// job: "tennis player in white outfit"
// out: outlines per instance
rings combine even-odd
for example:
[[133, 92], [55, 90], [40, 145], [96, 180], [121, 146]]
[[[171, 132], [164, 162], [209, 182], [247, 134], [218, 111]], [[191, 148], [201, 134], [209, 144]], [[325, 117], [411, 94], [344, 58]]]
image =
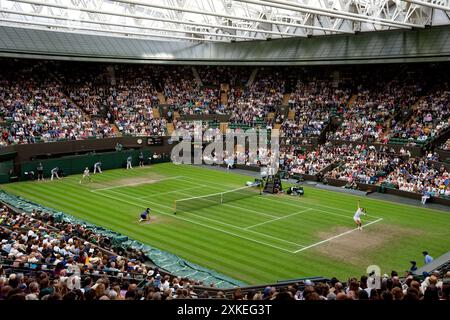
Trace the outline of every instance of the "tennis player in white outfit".
[[358, 208], [356, 212], [355, 213], [353, 218], [358, 228], [358, 230], [362, 230], [362, 224], [360, 215], [366, 215], [366, 211], [365, 209], [360, 207], [360, 204], [358, 200]]

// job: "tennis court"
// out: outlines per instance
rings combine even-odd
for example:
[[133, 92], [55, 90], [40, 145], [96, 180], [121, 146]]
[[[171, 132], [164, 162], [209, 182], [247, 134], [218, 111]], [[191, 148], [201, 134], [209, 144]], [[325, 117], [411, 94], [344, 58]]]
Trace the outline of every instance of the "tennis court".
[[[420, 260], [421, 250], [416, 249], [424, 247], [438, 253], [448, 249], [448, 242], [442, 241], [442, 235], [448, 233], [445, 227], [449, 215], [439, 211], [410, 207], [402, 205], [321, 190], [305, 186], [305, 195], [300, 197], [284, 195], [260, 195], [256, 192], [249, 196], [207, 207], [193, 203], [191, 209], [174, 213], [174, 201], [183, 199], [220, 193], [241, 188], [254, 179], [247, 176], [192, 166], [178, 166], [168, 163], [128, 171], [123, 169], [112, 170], [93, 176], [94, 183], [79, 184], [80, 176], [74, 175], [60, 180], [40, 182], [33, 181], [4, 185], [4, 190], [125, 235], [131, 238], [175, 254], [187, 260], [250, 284], [267, 282], [304, 276], [314, 276], [330, 274], [338, 276], [364, 272], [368, 265], [373, 264], [388, 268], [402, 268], [410, 259]], [[353, 220], [358, 198], [367, 209], [368, 215], [363, 217], [363, 231], [356, 230]], [[149, 206], [152, 210], [150, 223], [139, 223], [139, 214]], [[347, 263], [336, 265], [343, 257], [352, 257]]]
[[[259, 195], [259, 188], [253, 187], [254, 192], [239, 199], [239, 193], [245, 193], [247, 188], [229, 189], [211, 182], [199, 182], [184, 176], [177, 176], [175, 181], [163, 180], [153, 184], [134, 186], [127, 186], [91, 190], [107, 198], [134, 204], [140, 207], [150, 206], [155, 214], [166, 215], [223, 233], [287, 252], [296, 253], [355, 231], [352, 214], [343, 210], [336, 210], [326, 206], [304, 202], [287, 198], [264, 194]], [[344, 226], [350, 229], [344, 233], [334, 235], [328, 239], [321, 239], [316, 236], [317, 231], [323, 231], [336, 226]], [[237, 193], [236, 200], [232, 199], [228, 202], [222, 203], [210, 200], [205, 204], [202, 196], [216, 195], [220, 198], [221, 193]], [[181, 213], [178, 209], [178, 214], [174, 216], [174, 206], [168, 205], [182, 199], [189, 199], [191, 203]], [[380, 222], [383, 218], [377, 217], [366, 217], [365, 226]], [[164, 198], [166, 204], [160, 203], [160, 198]], [[181, 183], [185, 187], [176, 190]], [[161, 189], [169, 191], [157, 192]], [[255, 201], [260, 203], [255, 206]]]

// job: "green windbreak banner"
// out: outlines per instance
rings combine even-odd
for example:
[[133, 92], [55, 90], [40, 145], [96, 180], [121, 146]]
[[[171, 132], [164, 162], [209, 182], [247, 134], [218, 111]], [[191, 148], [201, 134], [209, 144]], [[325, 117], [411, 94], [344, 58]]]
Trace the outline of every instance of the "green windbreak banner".
[[[62, 170], [64, 175], [79, 174], [83, 172], [86, 167], [90, 168], [92, 170], [95, 163], [100, 161], [102, 164], [102, 170], [105, 170], [126, 167], [126, 160], [130, 155], [132, 158], [132, 165], [134, 166], [138, 165], [140, 152], [142, 151], [145, 159], [147, 159], [154, 154], [150, 150], [129, 150], [110, 152], [86, 154], [84, 155], [77, 155], [62, 157], [51, 159], [36, 160], [22, 163], [21, 166], [21, 178], [26, 179], [29, 172], [31, 171], [36, 172], [38, 164], [42, 163], [44, 170], [44, 176], [47, 177], [51, 176], [50, 172], [53, 168], [57, 167]], [[152, 163], [157, 163], [163, 161], [169, 161], [165, 158], [161, 159], [152, 160]]]
[[0, 183], [5, 183], [9, 182], [10, 170], [13, 169], [14, 164], [12, 159], [10, 160], [0, 160]]
[[156, 266], [174, 275], [203, 282], [207, 286], [213, 284], [219, 288], [229, 288], [247, 285], [244, 283], [185, 260], [175, 255], [131, 239], [128, 237], [99, 226], [94, 225], [61, 212], [8, 193], [0, 189], [0, 201], [29, 214], [34, 210], [40, 210], [48, 213], [54, 216], [55, 220], [59, 221], [63, 221], [84, 226], [103, 236], [108, 237], [111, 241], [113, 248], [131, 248], [142, 251]]

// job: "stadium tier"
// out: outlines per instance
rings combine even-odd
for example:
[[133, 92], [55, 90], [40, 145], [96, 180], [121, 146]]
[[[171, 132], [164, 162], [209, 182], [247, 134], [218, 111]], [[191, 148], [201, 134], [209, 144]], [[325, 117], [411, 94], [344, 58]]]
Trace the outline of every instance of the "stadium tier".
[[[243, 68], [237, 78], [227, 78], [223, 73], [234, 69], [211, 66], [95, 65], [79, 62], [11, 60], [5, 58], [0, 90], [4, 182], [26, 180], [3, 188], [11, 195], [19, 195], [68, 214], [119, 231], [118, 235], [105, 234], [103, 238], [80, 238], [79, 230], [69, 238], [57, 237], [45, 243], [34, 240], [51, 219], [54, 214], [31, 211], [30, 226], [25, 228], [27, 246], [14, 240], [24, 224], [5, 206], [2, 217], [2, 247], [3, 298], [14, 297], [17, 284], [26, 280], [17, 278], [17, 272], [31, 274], [27, 284], [33, 291], [20, 296], [29, 299], [100, 299], [167, 299], [193, 297], [272, 299], [284, 297], [302, 300], [319, 299], [389, 299], [388, 293], [411, 299], [423, 297], [430, 283], [439, 284], [440, 295], [446, 295], [441, 279], [449, 268], [438, 269], [430, 278], [412, 274], [402, 279], [397, 275], [385, 277], [379, 289], [370, 288], [366, 278], [352, 280], [344, 284], [326, 277], [314, 282], [308, 277], [282, 285], [263, 286], [259, 296], [247, 285], [280, 279], [259, 275], [234, 278], [237, 271], [228, 271], [207, 262], [216, 271], [172, 268], [166, 261], [183, 261], [177, 256], [168, 260], [166, 251], [177, 254], [193, 245], [186, 240], [187, 246], [166, 245], [158, 256], [137, 250], [148, 242], [157, 246], [165, 237], [155, 240], [133, 236], [134, 233], [91, 218], [67, 205], [79, 190], [57, 188], [71, 198], [50, 201], [47, 197], [33, 196], [22, 188], [36, 179], [56, 178], [53, 183], [73, 183], [87, 164], [89, 175], [97, 163], [104, 169], [143, 167], [169, 161], [170, 150], [176, 144], [164, 138], [156, 145], [154, 136], [166, 136], [174, 130], [194, 131], [194, 121], [200, 121], [202, 133], [209, 131], [214, 137], [226, 134], [226, 128], [243, 135], [249, 129], [280, 129], [279, 171], [287, 183], [307, 181], [352, 190], [387, 193], [448, 205], [450, 194], [447, 154], [449, 96], [447, 79], [449, 64], [394, 65], [387, 74], [376, 66], [346, 67], [305, 67], [281, 68]], [[88, 188], [89, 193], [74, 198], [99, 204], [98, 196], [112, 202], [114, 208], [104, 208], [119, 215], [124, 204], [130, 212], [150, 207], [149, 215], [141, 215], [141, 227], [160, 225], [169, 214], [182, 213], [176, 221], [201, 227], [185, 235], [186, 239], [202, 234], [204, 228], [227, 235], [229, 244], [236, 239], [252, 243], [269, 257], [279, 251], [292, 256], [353, 232], [344, 221], [324, 222], [320, 215], [344, 217], [353, 209], [339, 204], [352, 199], [341, 199], [331, 206], [325, 200], [331, 191], [318, 195], [315, 203], [291, 204], [289, 199], [263, 205], [267, 198], [258, 187], [235, 184], [243, 178], [220, 177], [214, 184], [210, 173], [199, 172], [204, 178], [189, 177], [187, 169], [179, 170], [175, 177], [167, 167], [157, 174], [142, 171], [117, 179], [106, 172], [87, 181], [83, 176], [75, 188]], [[233, 152], [223, 152], [223, 170], [237, 167], [258, 172], [262, 154], [235, 145]], [[380, 206], [363, 227], [368, 229], [386, 220]], [[144, 242], [126, 247], [114, 243], [122, 234]], [[97, 153], [73, 154], [67, 147], [71, 141]], [[29, 191], [52, 195], [54, 186], [35, 185]], [[344, 293], [356, 284], [364, 290], [353, 296]], [[202, 159], [220, 166], [217, 153]], [[318, 237], [314, 231], [335, 227], [342, 231], [329, 231]], [[53, 279], [58, 281], [45, 296], [47, 282]], [[83, 228], [83, 224], [69, 223], [69, 230]], [[139, 257], [139, 265], [122, 250], [133, 252], [132, 257]], [[297, 275], [295, 271], [276, 276], [289, 278]], [[303, 196], [307, 200], [312, 190], [305, 186]], [[210, 77], [216, 72], [221, 75], [222, 82]], [[208, 138], [200, 147], [204, 148], [215, 140]], [[87, 290], [84, 283], [89, 283], [99, 289]], [[403, 264], [391, 260], [386, 268]], [[52, 145], [62, 150], [52, 156]], [[194, 253], [188, 259], [201, 262]], [[412, 294], [416, 281], [423, 282]], [[238, 285], [243, 293], [228, 288]], [[337, 71], [343, 78], [329, 77]], [[204, 249], [208, 253], [217, 249], [212, 246]], [[88, 205], [85, 212], [97, 211]], [[445, 247], [435, 251], [444, 255]], [[50, 81], [45, 75], [50, 72], [53, 76]], [[325, 267], [318, 275], [327, 274]], [[15, 202], [5, 202], [14, 208]], [[194, 81], [199, 74], [201, 82]]]
[[450, 2], [425, 0], [403, 1], [246, 1], [242, 0], [154, 1], [108, 1], [13, 0], [0, 3], [0, 300], [160, 300], [235, 301], [269, 307], [271, 301], [352, 300], [450, 301], [450, 104]]

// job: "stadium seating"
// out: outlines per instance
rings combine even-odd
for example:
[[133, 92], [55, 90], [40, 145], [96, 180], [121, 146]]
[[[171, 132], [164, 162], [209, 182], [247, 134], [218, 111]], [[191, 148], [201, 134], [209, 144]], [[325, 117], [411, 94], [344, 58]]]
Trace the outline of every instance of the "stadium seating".
[[442, 150], [449, 151], [450, 149], [450, 139], [448, 139], [438, 148]]
[[325, 177], [335, 179], [343, 180], [350, 184], [354, 183], [375, 184], [383, 180], [384, 177], [395, 168], [398, 163], [402, 161], [402, 157], [388, 150], [376, 150], [375, 147], [370, 147], [363, 145], [347, 146], [343, 145], [334, 150], [334, 157], [339, 159], [337, 166], [333, 169], [325, 174]]
[[[398, 189], [404, 191], [450, 199], [450, 173], [433, 149], [412, 156], [409, 146], [427, 147], [448, 128], [450, 100], [448, 84], [443, 81], [431, 86], [424, 85], [431, 76], [441, 79], [443, 75], [434, 68], [406, 67], [383, 73], [371, 67], [365, 67], [363, 74], [344, 68], [340, 68], [341, 79], [333, 78], [329, 69], [287, 68], [248, 68], [201, 66], [152, 66], [84, 64], [81, 69], [79, 63], [8, 61], [0, 76], [0, 146], [19, 144], [112, 137], [119, 135], [146, 136], [168, 135], [167, 128], [193, 130], [193, 125], [188, 116], [227, 116], [227, 128], [241, 131], [253, 128], [281, 128], [280, 168], [286, 178], [306, 176], [338, 180], [349, 185], [357, 183]], [[0, 300], [24, 299], [29, 300], [162, 300], [192, 298], [205, 299], [209, 298], [244, 300], [387, 300], [450, 299], [449, 274], [443, 274], [440, 269], [423, 277], [409, 274], [402, 278], [394, 272], [389, 276], [382, 276], [380, 289], [372, 287], [372, 279], [363, 276], [342, 283], [338, 279], [312, 278], [265, 286], [222, 290], [191, 279], [178, 277], [156, 268], [143, 252], [130, 247], [118, 248], [109, 237], [98, 234], [80, 224], [58, 221], [49, 213], [34, 211], [28, 216], [3, 205], [0, 220]], [[202, 130], [213, 129], [217, 135], [222, 125], [218, 119], [202, 119]], [[234, 155], [248, 165], [258, 165], [249, 161], [250, 155], [243, 152]], [[449, 139], [435, 149], [449, 150]], [[160, 105], [167, 105], [164, 113]]]
[[[185, 117], [224, 116], [227, 120], [226, 127], [233, 130], [246, 130], [252, 128], [281, 128], [281, 141], [285, 145], [282, 168], [288, 175], [307, 174], [316, 176], [323, 173], [330, 178], [369, 184], [385, 184], [409, 192], [424, 193], [425, 189], [437, 196], [445, 196], [449, 193], [446, 172], [440, 175], [431, 170], [434, 181], [413, 185], [411, 181], [405, 183], [398, 172], [407, 164], [391, 151], [391, 146], [426, 148], [448, 128], [450, 99], [445, 70], [437, 65], [399, 66], [386, 70], [364, 65], [357, 70], [346, 67], [295, 68], [283, 67], [256, 67], [190, 66], [99, 64], [47, 61], [36, 63], [32, 61], [5, 60], [5, 67], [0, 78], [0, 126], [2, 133], [0, 145], [61, 141], [111, 137], [120, 135], [143, 136], [161, 136], [180, 128], [193, 130], [193, 124]], [[219, 134], [220, 121], [216, 119], [202, 120], [202, 130], [213, 129]], [[372, 143], [390, 145], [389, 151], [369, 148]], [[297, 151], [304, 145], [312, 145], [315, 151], [304, 154]], [[432, 160], [427, 156], [410, 161]], [[349, 148], [338, 146], [343, 140]], [[414, 174], [410, 165], [406, 172]], [[168, 106], [163, 113], [161, 105]], [[446, 150], [448, 142], [440, 147]], [[327, 167], [332, 171], [320, 172]]]
[[309, 152], [296, 149], [294, 146], [282, 148], [280, 155], [280, 170], [288, 172], [291, 175], [316, 175], [322, 172], [326, 168], [335, 162], [335, 157], [334, 148], [327, 146], [322, 146], [318, 149]]
[[[423, 66], [399, 71], [394, 68], [387, 74], [372, 68], [362, 73], [341, 69], [342, 78], [338, 80], [330, 76], [331, 70], [284, 68], [245, 68], [201, 66], [169, 66], [101, 65], [64, 63], [48, 62], [36, 65], [30, 62], [15, 61], [3, 75], [0, 100], [3, 133], [2, 144], [29, 143], [62, 139], [83, 139], [95, 136], [106, 137], [115, 135], [114, 124], [123, 135], [166, 135], [167, 122], [179, 116], [199, 114], [222, 114], [230, 116], [230, 128], [271, 127], [276, 123], [281, 124], [282, 136], [296, 143], [306, 138], [326, 133], [329, 140], [338, 140], [415, 145], [424, 145], [440, 134], [448, 125], [448, 115], [449, 91], [445, 82], [439, 86], [428, 88], [423, 83], [432, 75], [443, 78], [442, 72], [435, 75], [436, 67], [428, 71]], [[160, 103], [170, 105], [170, 112], [166, 118], [154, 113]], [[327, 128], [331, 118], [341, 118], [338, 128]], [[290, 108], [292, 115], [288, 117], [279, 110], [283, 103]], [[53, 75], [52, 79], [43, 79], [39, 77], [44, 69]], [[64, 128], [62, 132], [55, 128], [55, 123]], [[254, 73], [253, 82], [249, 83], [250, 73]]]
[[70, 300], [114, 299], [129, 299], [138, 300], [143, 296], [148, 299], [158, 299], [151, 296], [157, 292], [160, 297], [175, 298], [186, 293], [176, 291], [190, 289], [190, 284], [203, 285], [201, 283], [175, 277], [159, 270], [147, 262], [142, 252], [129, 248], [116, 252], [110, 238], [104, 237], [81, 225], [58, 221], [48, 213], [34, 210], [31, 214], [20, 214], [3, 205], [1, 210], [0, 227], [0, 300], [21, 298], [28, 300]]
[[412, 158], [407, 161], [398, 163], [386, 177], [385, 182], [400, 190], [418, 193], [423, 193], [427, 192], [434, 197], [442, 197], [449, 198], [450, 192], [448, 185], [450, 180], [448, 171], [444, 165], [429, 160], [425, 157], [421, 158]]
[[55, 80], [42, 77], [42, 71], [39, 65], [16, 63], [10, 63], [5, 65], [0, 76], [0, 111], [2, 123], [0, 128], [2, 132], [1, 145], [32, 143], [43, 141], [47, 142], [59, 140], [65, 140], [86, 139], [92, 137], [102, 138], [114, 135], [106, 119], [90, 119], [84, 115], [82, 110], [76, 105], [63, 93], [61, 84]]
[[3, 205], [1, 210], [0, 227], [1, 250], [0, 255], [0, 300], [136, 300], [205, 299], [262, 300], [415, 300], [423, 299], [446, 300], [450, 299], [449, 274], [442, 273], [437, 269], [426, 275], [415, 276], [410, 274], [403, 278], [393, 271], [390, 276], [385, 275], [380, 280], [381, 285], [377, 288], [373, 284], [373, 277], [350, 278], [348, 282], [341, 282], [337, 279], [315, 278], [293, 280], [271, 285], [248, 287], [227, 290], [204, 286], [200, 283], [171, 276], [150, 266], [139, 251], [127, 250], [119, 253], [112, 251], [111, 239], [103, 237], [80, 225], [56, 221], [54, 217], [44, 212], [34, 211], [30, 214], [20, 214]]

